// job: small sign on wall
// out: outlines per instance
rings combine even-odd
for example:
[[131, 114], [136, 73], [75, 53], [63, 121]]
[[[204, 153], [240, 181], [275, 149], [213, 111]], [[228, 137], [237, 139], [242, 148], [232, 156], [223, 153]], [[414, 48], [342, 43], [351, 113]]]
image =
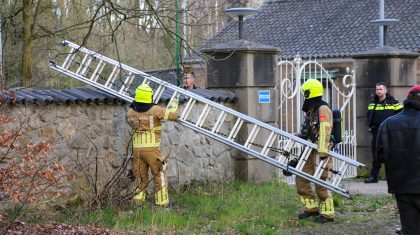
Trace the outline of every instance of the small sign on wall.
[[258, 97], [259, 103], [270, 103], [270, 90], [262, 90], [258, 91]]

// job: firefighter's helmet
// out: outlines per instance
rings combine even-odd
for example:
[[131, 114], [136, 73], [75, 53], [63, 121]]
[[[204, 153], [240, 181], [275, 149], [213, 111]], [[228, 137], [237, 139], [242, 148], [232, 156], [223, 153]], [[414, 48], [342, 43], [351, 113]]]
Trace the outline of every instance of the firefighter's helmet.
[[308, 99], [321, 96], [323, 95], [323, 87], [321, 83], [321, 82], [316, 79], [311, 79], [313, 78], [309, 79], [303, 84], [301, 88], [304, 94], [305, 99]]
[[135, 102], [148, 103], [148, 104], [152, 103], [153, 91], [149, 85], [147, 84], [143, 84], [139, 86], [138, 86], [135, 92], [135, 99], [134, 97]]

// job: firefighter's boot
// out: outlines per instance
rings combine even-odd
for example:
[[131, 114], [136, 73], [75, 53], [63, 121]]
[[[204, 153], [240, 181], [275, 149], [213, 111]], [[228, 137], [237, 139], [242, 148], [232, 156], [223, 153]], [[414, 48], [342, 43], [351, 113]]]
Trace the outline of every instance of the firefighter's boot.
[[319, 211], [310, 212], [305, 210], [303, 212], [299, 213], [298, 217], [299, 219], [303, 219], [308, 218], [314, 216], [319, 216]]
[[169, 199], [167, 186], [163, 186], [159, 191], [155, 193], [155, 201], [156, 205], [165, 207], [168, 206], [169, 202]]
[[145, 192], [141, 191], [138, 188], [136, 191], [137, 194], [133, 197], [133, 200], [136, 205], [140, 205], [145, 203], [146, 197], [146, 196]]
[[323, 223], [334, 222], [335, 213], [333, 199], [330, 197], [328, 197], [325, 201], [321, 202], [320, 207], [320, 214], [321, 216], [315, 219], [314, 222], [319, 223]]
[[310, 217], [319, 215], [319, 207], [318, 202], [314, 199], [301, 197], [301, 201], [304, 206], [305, 206], [305, 210], [301, 213], [298, 216], [299, 219], [309, 218]]

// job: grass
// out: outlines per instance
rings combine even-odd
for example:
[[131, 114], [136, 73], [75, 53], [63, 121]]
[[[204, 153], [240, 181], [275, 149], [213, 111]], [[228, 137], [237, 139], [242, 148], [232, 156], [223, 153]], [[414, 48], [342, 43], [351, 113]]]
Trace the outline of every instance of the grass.
[[[172, 202], [172, 207], [168, 209], [164, 208], [156, 208], [151, 201], [142, 206], [130, 206], [126, 208], [118, 208], [111, 205], [102, 209], [87, 211], [79, 208], [68, 209], [55, 218], [56, 222], [85, 224], [94, 223], [119, 231], [131, 231], [140, 232], [151, 231], [161, 233], [177, 232], [191, 234], [238, 233], [251, 234], [288, 234], [292, 229], [316, 226], [311, 220], [297, 220], [296, 215], [302, 208], [294, 187], [283, 183], [267, 183], [256, 185], [238, 182], [220, 184], [210, 183], [196, 183], [182, 190], [178, 193], [170, 192], [170, 198]], [[334, 200], [336, 207], [336, 211], [345, 216], [346, 220], [361, 224], [366, 219], [373, 219], [381, 215], [387, 208], [395, 206], [394, 200], [390, 196], [372, 197], [357, 195], [351, 200], [335, 195]], [[372, 212], [367, 216], [360, 216], [359, 212]], [[38, 222], [40, 219], [32, 218]]]

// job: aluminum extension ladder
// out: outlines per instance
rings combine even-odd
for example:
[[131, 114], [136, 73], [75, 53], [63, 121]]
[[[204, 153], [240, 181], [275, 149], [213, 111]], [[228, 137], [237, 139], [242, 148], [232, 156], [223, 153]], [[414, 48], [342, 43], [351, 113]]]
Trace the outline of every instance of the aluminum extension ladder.
[[[363, 167], [363, 164], [334, 152], [330, 150], [328, 159], [318, 163], [315, 173], [311, 175], [301, 171], [311, 152], [316, 150], [317, 145], [248, 116], [169, 83], [126, 65], [68, 41], [64, 41], [60, 43], [67, 52], [50, 61], [50, 68], [74, 78], [129, 102], [133, 102], [133, 88], [143, 83], [150, 84], [154, 91], [153, 103], [157, 103], [165, 92], [172, 92], [171, 100], [180, 95], [186, 97], [188, 101], [178, 119], [179, 123], [211, 138], [219, 141], [281, 169], [286, 169], [291, 173], [304, 178], [349, 198], [348, 190], [342, 189], [339, 185], [344, 176], [348, 166]], [[327, 161], [331, 157], [341, 162], [339, 169], [330, 171], [334, 173], [333, 178], [327, 181], [320, 178]], [[197, 108], [197, 103], [202, 103], [204, 107], [197, 120], [193, 120], [189, 116], [193, 107]], [[253, 127], [245, 130], [252, 130], [248, 134], [246, 140], [238, 141], [237, 136], [240, 130], [245, 127]], [[288, 161], [291, 155], [298, 157], [299, 161], [296, 167], [289, 166]], [[222, 130], [227, 130], [227, 116], [236, 124], [225, 134]], [[276, 150], [272, 145], [276, 139], [284, 143], [282, 147]], [[274, 158], [268, 154], [274, 152], [278, 153]], [[296, 154], [296, 149], [301, 149], [300, 153]], [[259, 144], [254, 144], [255, 141], [263, 141]]]

